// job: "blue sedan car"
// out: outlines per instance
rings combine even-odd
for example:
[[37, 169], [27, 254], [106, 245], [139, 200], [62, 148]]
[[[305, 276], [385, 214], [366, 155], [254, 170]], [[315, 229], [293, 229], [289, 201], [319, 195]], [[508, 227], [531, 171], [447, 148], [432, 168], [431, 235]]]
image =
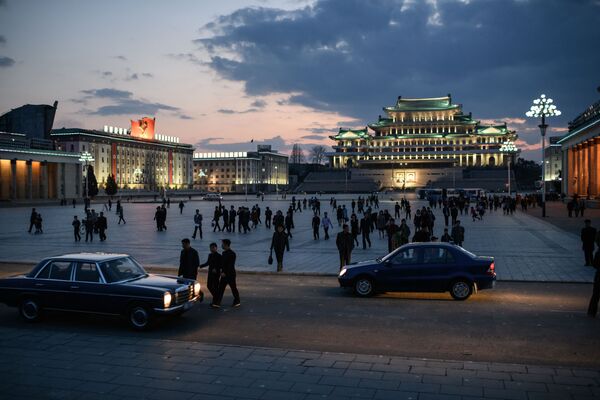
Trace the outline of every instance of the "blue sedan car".
[[357, 296], [364, 297], [371, 296], [379, 292], [401, 291], [406, 292], [444, 292], [449, 291], [452, 297], [457, 300], [465, 300], [478, 290], [494, 288], [496, 277], [493, 257], [487, 257], [477, 256], [462, 248], [453, 244], [437, 243], [413, 243], [402, 246], [391, 253], [382, 258], [348, 265], [339, 272], [338, 280], [341, 287], [352, 288]]

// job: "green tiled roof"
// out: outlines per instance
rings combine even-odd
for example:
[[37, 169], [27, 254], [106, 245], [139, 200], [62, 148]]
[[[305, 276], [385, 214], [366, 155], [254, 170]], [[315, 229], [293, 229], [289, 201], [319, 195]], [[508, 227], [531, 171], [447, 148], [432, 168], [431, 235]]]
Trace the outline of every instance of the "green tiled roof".
[[478, 125], [476, 130], [475, 133], [481, 135], [504, 135], [512, 132], [507, 129], [506, 123], [503, 124], [499, 125]]
[[383, 108], [384, 110], [389, 112], [400, 111], [434, 111], [455, 109], [461, 106], [457, 104], [452, 104], [451, 97], [449, 93], [447, 96], [432, 98], [403, 98], [399, 96], [395, 105]]
[[372, 136], [368, 134], [368, 128], [366, 127], [363, 129], [359, 129], [355, 130], [349, 129], [344, 129], [340, 128], [338, 134], [334, 136], [329, 137], [335, 140], [344, 140], [363, 139], [368, 140], [372, 139]]

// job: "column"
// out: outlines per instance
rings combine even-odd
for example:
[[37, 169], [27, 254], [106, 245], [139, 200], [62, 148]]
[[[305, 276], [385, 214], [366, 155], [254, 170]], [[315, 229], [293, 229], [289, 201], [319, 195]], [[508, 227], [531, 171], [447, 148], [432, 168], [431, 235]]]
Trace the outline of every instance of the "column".
[[580, 155], [579, 148], [576, 144], [573, 148], [574, 156], [574, 170], [575, 172], [573, 178], [574, 186], [574, 190], [573, 194], [579, 194], [580, 190], [580, 182], [581, 178], [580, 169]]
[[40, 199], [46, 199], [48, 196], [48, 180], [47, 167], [47, 163], [46, 161], [42, 161], [40, 165], [40, 172], [39, 187]]
[[16, 199], [17, 195], [17, 160], [13, 158], [10, 162], [10, 177], [11, 181], [10, 188], [10, 199]]
[[594, 185], [595, 189], [595, 195], [597, 199], [600, 195], [600, 137], [595, 137], [594, 140], [595, 161], [594, 165], [595, 171], [595, 180]]
[[28, 199], [32, 199], [33, 188], [32, 181], [32, 160], [27, 160], [26, 163], [26, 181], [25, 192], [26, 190], [25, 197]]
[[562, 172], [561, 174], [562, 178], [561, 187], [561, 192], [567, 195], [570, 193], [569, 182], [570, 176], [572, 175], [569, 157], [570, 149], [561, 149], [562, 163], [562, 169], [561, 167]]

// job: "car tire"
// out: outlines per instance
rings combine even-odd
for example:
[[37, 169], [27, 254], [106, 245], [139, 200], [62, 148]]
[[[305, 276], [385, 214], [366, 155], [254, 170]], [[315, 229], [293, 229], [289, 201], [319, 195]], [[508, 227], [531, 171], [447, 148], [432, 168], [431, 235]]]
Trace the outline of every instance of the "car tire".
[[374, 295], [375, 291], [373, 280], [368, 277], [364, 276], [362, 277], [358, 277], [354, 282], [354, 287], [353, 285], [355, 295], [362, 297], [369, 297]]
[[40, 304], [38, 300], [34, 298], [24, 298], [21, 302], [19, 306], [19, 312], [21, 316], [25, 321], [30, 322], [36, 322], [40, 320], [42, 313], [42, 309]]
[[128, 321], [130, 325], [134, 330], [138, 330], [140, 331], [148, 329], [150, 327], [152, 320], [152, 316], [149, 308], [139, 304], [133, 304], [129, 309], [127, 315]]
[[456, 300], [463, 301], [469, 298], [473, 292], [473, 284], [469, 281], [465, 279], [458, 279], [453, 281], [450, 287], [450, 293], [452, 297]]

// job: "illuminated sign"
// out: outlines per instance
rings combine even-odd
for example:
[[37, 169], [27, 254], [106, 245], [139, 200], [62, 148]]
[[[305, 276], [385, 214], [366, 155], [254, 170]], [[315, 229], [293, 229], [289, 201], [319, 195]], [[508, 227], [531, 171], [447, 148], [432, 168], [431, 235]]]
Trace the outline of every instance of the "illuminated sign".
[[155, 118], [143, 117], [142, 119], [136, 120], [131, 120], [131, 136], [140, 138], [145, 139], [154, 140]]

